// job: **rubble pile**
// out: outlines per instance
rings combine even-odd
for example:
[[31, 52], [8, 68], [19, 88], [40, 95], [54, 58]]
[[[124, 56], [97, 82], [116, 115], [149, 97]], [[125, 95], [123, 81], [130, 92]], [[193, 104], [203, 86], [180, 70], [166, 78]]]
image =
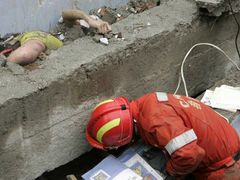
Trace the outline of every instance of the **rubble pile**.
[[213, 16], [218, 17], [222, 15], [222, 14], [230, 11], [234, 11], [231, 13], [236, 13], [240, 11], [240, 1], [238, 0], [195, 0], [199, 8], [201, 14], [209, 16]]

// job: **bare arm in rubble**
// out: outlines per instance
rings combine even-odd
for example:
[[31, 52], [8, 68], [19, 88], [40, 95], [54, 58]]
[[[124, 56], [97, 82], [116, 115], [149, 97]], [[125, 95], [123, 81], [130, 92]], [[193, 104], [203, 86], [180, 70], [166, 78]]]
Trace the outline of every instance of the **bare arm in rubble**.
[[111, 31], [111, 27], [108, 23], [108, 22], [103, 21], [100, 19], [96, 20], [91, 17], [82, 11], [80, 10], [66, 10], [62, 12], [62, 15], [63, 19], [70, 20], [75, 20], [82, 19], [86, 21], [90, 26], [97, 29], [99, 33], [104, 34], [105, 34]]

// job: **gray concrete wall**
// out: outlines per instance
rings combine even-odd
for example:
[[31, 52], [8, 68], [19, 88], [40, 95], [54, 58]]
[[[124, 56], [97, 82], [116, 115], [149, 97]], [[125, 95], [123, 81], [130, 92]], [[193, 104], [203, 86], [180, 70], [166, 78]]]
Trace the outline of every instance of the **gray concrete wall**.
[[[124, 42], [112, 39], [109, 46], [98, 44], [89, 37], [78, 39], [72, 43], [52, 53], [39, 69], [29, 72], [23, 72], [20, 68], [0, 68], [0, 179], [9, 179], [28, 180], [36, 178], [44, 172], [55, 168], [72, 160], [90, 149], [85, 139], [84, 131], [92, 109], [100, 100], [123, 95], [132, 99], [151, 91], [162, 91], [173, 92], [177, 84], [180, 65], [185, 54], [194, 43], [209, 42], [218, 45], [226, 51], [232, 58], [237, 59], [234, 41], [237, 26], [231, 16], [220, 18], [216, 21], [207, 20], [198, 17], [196, 5], [192, 1], [184, 0], [172, 0], [141, 14], [133, 15], [113, 25], [113, 31], [121, 31], [125, 38]], [[193, 51], [185, 65], [186, 79], [189, 89], [189, 94], [193, 95], [213, 85], [216, 80], [223, 78], [230, 68], [230, 64], [222, 54], [211, 48], [205, 47], [199, 47]], [[183, 93], [182, 88], [179, 93]], [[151, 25], [147, 25], [148, 21]]]
[[1, 25], [0, 32], [0, 36], [3, 36], [8, 33], [15, 33], [36, 30], [48, 31], [53, 29], [61, 15], [62, 10], [64, 9], [77, 7], [87, 12], [92, 9], [100, 7], [104, 5], [112, 7], [116, 7], [127, 3], [127, 0], [0, 0], [0, 8], [1, 14], [0, 19]]

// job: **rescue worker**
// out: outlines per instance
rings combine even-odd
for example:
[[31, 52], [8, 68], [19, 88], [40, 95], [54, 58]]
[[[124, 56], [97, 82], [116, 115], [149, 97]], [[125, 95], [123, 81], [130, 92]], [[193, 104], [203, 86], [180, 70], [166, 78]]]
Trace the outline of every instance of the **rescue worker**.
[[165, 153], [168, 159], [166, 167], [167, 172], [172, 176], [182, 179], [191, 173], [197, 179], [204, 179], [215, 180], [223, 179], [240, 180], [240, 162], [237, 157], [240, 149], [240, 141], [237, 133], [233, 127], [228, 123], [226, 119], [214, 111], [209, 107], [195, 99], [189, 97], [170, 94], [159, 92], [147, 94], [135, 100], [130, 103], [125, 97], [115, 98], [104, 101], [97, 105], [92, 113], [91, 118], [87, 126], [86, 135], [87, 140], [93, 147], [105, 150], [116, 148], [127, 144], [132, 141], [134, 132], [134, 125], [136, 125], [137, 130], [144, 142], [161, 149], [167, 153]]

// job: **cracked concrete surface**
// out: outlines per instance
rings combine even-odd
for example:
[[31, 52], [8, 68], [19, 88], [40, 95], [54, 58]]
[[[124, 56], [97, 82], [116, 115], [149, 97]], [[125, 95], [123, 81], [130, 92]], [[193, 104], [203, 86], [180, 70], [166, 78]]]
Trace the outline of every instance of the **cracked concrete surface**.
[[[174, 92], [177, 84], [180, 65], [185, 54], [195, 43], [208, 42], [218, 45], [228, 53], [233, 59], [237, 59], [234, 43], [236, 24], [231, 16], [220, 18], [216, 20], [199, 18], [196, 4], [188, 0], [171, 0], [163, 3], [159, 6], [140, 14], [132, 15], [112, 26], [113, 31], [122, 31], [125, 41], [111, 40], [109, 47], [95, 43], [89, 36], [76, 40], [72, 43], [52, 53], [40, 68], [30, 72], [25, 72], [17, 68], [0, 68], [0, 159], [1, 163], [0, 170], [0, 179], [8, 179], [29, 180], [40, 176], [43, 172], [51, 170], [72, 160], [90, 149], [85, 139], [84, 132], [91, 110], [99, 101], [106, 98], [124, 95], [131, 99], [152, 91], [161, 91]], [[220, 52], [208, 47], [199, 47], [194, 50], [187, 61], [185, 74], [189, 92], [193, 96], [213, 85], [216, 80], [222, 79], [232, 66]], [[182, 87], [179, 93], [183, 93]]]

